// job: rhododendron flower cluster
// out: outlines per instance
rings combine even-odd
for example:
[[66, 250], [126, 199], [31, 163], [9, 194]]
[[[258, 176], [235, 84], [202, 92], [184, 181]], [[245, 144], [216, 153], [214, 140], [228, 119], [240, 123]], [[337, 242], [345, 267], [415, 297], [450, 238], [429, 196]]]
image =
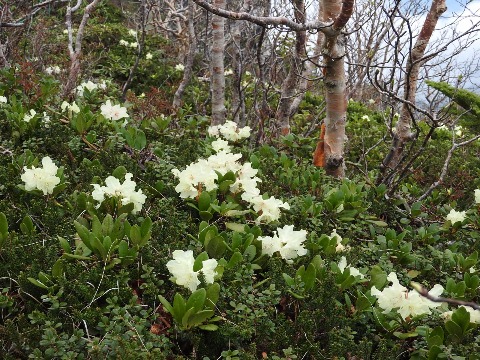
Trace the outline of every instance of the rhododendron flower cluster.
[[100, 203], [104, 201], [105, 197], [120, 197], [123, 206], [133, 202], [134, 208], [131, 212], [134, 214], [141, 210], [146, 198], [141, 189], [135, 192], [136, 183], [131, 179], [133, 175], [130, 173], [125, 173], [125, 182], [121, 183], [115, 176], [109, 176], [105, 181], [106, 186], [101, 186], [98, 184], [92, 184], [94, 190], [92, 193], [92, 197], [99, 202], [98, 208]]
[[480, 189], [475, 189], [474, 192], [475, 202], [476, 204], [480, 204]]
[[72, 104], [67, 103], [69, 102], [63, 101], [62, 105], [61, 103], [61, 109], [63, 113], [66, 109], [69, 113], [78, 113], [80, 112], [80, 108], [78, 106], [75, 102], [72, 102]]
[[236, 123], [232, 121], [226, 121], [223, 125], [210, 126], [208, 129], [208, 133], [212, 136], [218, 137], [220, 136], [229, 141], [233, 141], [234, 142], [246, 138], [250, 137], [250, 131], [251, 131], [250, 127], [246, 126], [242, 128], [238, 128]]
[[34, 190], [38, 190], [42, 191], [44, 195], [52, 194], [55, 187], [57, 185], [60, 183], [60, 179], [57, 175], [58, 168], [53, 162], [50, 157], [43, 157], [42, 162], [43, 168], [38, 168], [32, 167], [30, 170], [26, 167], [23, 168], [24, 172], [21, 176], [21, 180], [25, 182], [25, 190], [29, 191]]
[[466, 211], [457, 211], [453, 209], [452, 209], [446, 217], [447, 222], [449, 220], [452, 224], [452, 225], [458, 222], [462, 222], [465, 220], [466, 216]]
[[[263, 222], [267, 223], [278, 220], [281, 214], [281, 209], [290, 209], [289, 204], [273, 197], [268, 198], [264, 198], [257, 187], [257, 183], [262, 181], [256, 175], [259, 170], [252, 168], [251, 163], [247, 162], [242, 165], [237, 161], [241, 158], [241, 154], [235, 154], [231, 152], [231, 148], [226, 140], [219, 138], [212, 142], [212, 149], [217, 152], [206, 159], [201, 159], [187, 166], [185, 170], [179, 171], [177, 168], [172, 170], [173, 174], [179, 179], [179, 183], [175, 188], [182, 198], [189, 198], [194, 199], [200, 194], [202, 190], [211, 191], [217, 189], [218, 185], [218, 173], [222, 175], [231, 172], [235, 174], [237, 180], [230, 187], [231, 193], [238, 193], [242, 192], [241, 199], [249, 203], [259, 215], [256, 220], [256, 224]], [[211, 135], [219, 136], [227, 134], [226, 138], [233, 141], [237, 140], [250, 132], [249, 128], [246, 127], [237, 132], [237, 128], [235, 123], [230, 121], [233, 126], [229, 124], [211, 127], [208, 129]], [[235, 216], [232, 214], [243, 214], [246, 212], [230, 211], [228, 216]], [[235, 136], [228, 136], [235, 133]]]
[[5, 96], [0, 96], [0, 103], [7, 103], [8, 100], [7, 99]]
[[200, 283], [198, 276], [200, 272], [202, 273], [206, 284], [210, 284], [214, 282], [214, 278], [216, 273], [215, 270], [218, 264], [216, 259], [207, 259], [202, 262], [202, 269], [198, 271], [194, 271], [193, 269], [195, 261], [192, 250], [182, 251], [184, 250], [175, 250], [173, 253], [173, 260], [170, 260], [166, 265], [169, 271], [173, 275], [172, 280], [178, 285], [184, 286], [194, 293]]
[[[397, 308], [397, 311], [404, 320], [410, 317], [431, 313], [431, 308], [439, 307], [441, 303], [432, 301], [422, 296], [416, 291], [410, 291], [399, 283], [397, 276], [394, 272], [391, 272], [387, 278], [392, 284], [391, 286], [387, 287], [380, 291], [374, 286], [372, 287], [371, 292], [372, 295], [377, 297], [379, 307], [383, 309], [383, 313], [386, 314]], [[429, 293], [431, 295], [437, 297], [443, 293], [444, 288], [437, 283]]]
[[37, 114], [35, 110], [31, 109], [28, 114], [27, 112], [26, 115], [25, 113], [23, 120], [28, 123], [29, 122], [33, 119], [36, 115]]
[[274, 253], [278, 252], [283, 259], [290, 263], [293, 262], [294, 258], [305, 255], [308, 251], [304, 248], [303, 244], [306, 239], [307, 231], [303, 230], [295, 231], [293, 225], [286, 225], [282, 228], [277, 228], [273, 236], [261, 236], [257, 238], [262, 242], [262, 253], [272, 256]]
[[59, 66], [57, 65], [53, 66], [50, 66], [46, 68], [45, 69], [45, 73], [50, 74], [48, 75], [56, 74], [60, 74], [61, 72], [61, 70]]
[[120, 119], [129, 117], [128, 113], [126, 108], [119, 105], [113, 105], [110, 100], [107, 100], [105, 104], [104, 104], [100, 107], [101, 113], [105, 118], [111, 120], [115, 121], [120, 120]]
[[102, 89], [102, 90], [106, 89], [107, 84], [106, 84], [105, 80], [100, 83], [95, 83], [90, 80], [86, 82], [83, 82], [79, 85], [76, 87], [77, 95], [79, 96], [83, 96], [85, 89], [91, 92], [94, 90], [98, 89]]

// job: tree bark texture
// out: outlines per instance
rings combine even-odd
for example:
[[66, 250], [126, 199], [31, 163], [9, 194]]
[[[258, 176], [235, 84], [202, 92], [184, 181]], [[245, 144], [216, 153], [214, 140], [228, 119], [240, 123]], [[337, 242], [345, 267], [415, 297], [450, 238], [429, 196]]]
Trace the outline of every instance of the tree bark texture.
[[[216, 125], [223, 124], [225, 121], [226, 108], [225, 110], [225, 86], [224, 63], [225, 41], [224, 18], [215, 14], [212, 20], [212, 37], [213, 35], [211, 61], [212, 71], [211, 81], [212, 97], [212, 125]], [[221, 9], [225, 9], [225, 0], [214, 0], [214, 6]]]
[[395, 127], [392, 146], [389, 153], [383, 162], [381, 169], [383, 174], [388, 169], [395, 171], [400, 163], [405, 145], [415, 137], [411, 130], [413, 116], [413, 110], [410, 104], [415, 104], [417, 85], [420, 68], [426, 61], [423, 57], [428, 44], [437, 24], [439, 18], [447, 9], [445, 0], [432, 0], [431, 6], [421, 30], [407, 60], [406, 71], [406, 81], [404, 87], [404, 100], [400, 113], [399, 119]]
[[[281, 88], [281, 93], [279, 102], [276, 113], [277, 127], [277, 136], [290, 134], [290, 119], [295, 111], [294, 106], [298, 107], [305, 90], [307, 82], [306, 78], [301, 77], [306, 73], [303, 68], [302, 57], [305, 58], [306, 30], [300, 30], [296, 32], [296, 39], [295, 48], [290, 61], [290, 68], [287, 76], [283, 82]], [[294, 7], [294, 13], [296, 22], [301, 24], [305, 23], [305, 4], [303, 0], [291, 0]], [[296, 101], [299, 97], [300, 101]]]
[[346, 94], [345, 67], [344, 61], [345, 49], [344, 35], [340, 32], [352, 14], [353, 6], [353, 2], [343, 2], [343, 8], [340, 0], [323, 0], [321, 5], [322, 11], [322, 20], [327, 21], [335, 18], [333, 26], [333, 33], [325, 32], [322, 54], [323, 54], [325, 67], [324, 76], [326, 107], [324, 146], [325, 165], [326, 173], [337, 178], [343, 178], [345, 174], [344, 157], [344, 144], [346, 140], [345, 132], [347, 103]]
[[190, 81], [192, 76], [192, 71], [195, 54], [197, 46], [197, 41], [195, 32], [194, 23], [195, 7], [193, 1], [189, 0], [188, 9], [188, 28], [189, 46], [182, 80], [174, 95], [173, 106], [174, 109], [179, 109], [181, 105], [182, 98], [186, 87]]

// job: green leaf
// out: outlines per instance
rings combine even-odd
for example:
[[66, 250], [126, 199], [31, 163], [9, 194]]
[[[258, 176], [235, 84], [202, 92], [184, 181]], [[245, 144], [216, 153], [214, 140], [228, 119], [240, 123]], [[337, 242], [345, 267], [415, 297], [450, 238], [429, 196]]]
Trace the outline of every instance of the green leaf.
[[166, 311], [170, 313], [173, 317], [174, 314], [174, 310], [173, 307], [162, 295], [158, 295], [159, 300], [164, 307]]
[[152, 222], [151, 218], [147, 216], [143, 221], [142, 220], [141, 226], [142, 246], [146, 244], [146, 240], [147, 241], [150, 239], [151, 235]]
[[72, 253], [72, 250], [67, 240], [59, 236], [58, 237], [59, 241], [62, 248], [65, 253]]
[[202, 191], [198, 199], [198, 207], [201, 213], [202, 211], [207, 212], [210, 206], [211, 200], [210, 194], [206, 191]]
[[316, 277], [316, 270], [314, 265], [310, 263], [305, 271], [305, 272], [302, 277], [302, 279], [305, 285], [305, 289], [307, 290], [312, 289], [315, 283]]
[[449, 334], [454, 336], [458, 338], [459, 339], [461, 339], [463, 335], [463, 332], [460, 326], [453, 321], [450, 320], [445, 323], [445, 327], [449, 333]]
[[282, 273], [282, 277], [283, 277], [287, 285], [292, 286], [294, 286], [295, 282], [295, 281], [292, 277], [285, 273]]
[[119, 180], [124, 180], [125, 176], [128, 171], [127, 170], [124, 166], [119, 166], [112, 172], [112, 176], [113, 176]]
[[199, 325], [214, 315], [214, 311], [209, 309], [210, 310], [203, 310], [196, 313], [190, 316], [188, 320], [188, 324], [187, 326], [191, 328]]
[[256, 253], [256, 247], [253, 245], [249, 245], [245, 250], [243, 254], [243, 255], [247, 262], [251, 262], [255, 257]]
[[20, 225], [21, 232], [25, 235], [32, 235], [34, 231], [34, 227], [33, 222], [30, 216], [28, 215], [26, 215]]
[[226, 228], [239, 233], [243, 233], [244, 231], [245, 224], [243, 224], [227, 222], [228, 223], [225, 223]]
[[89, 240], [92, 245], [94, 253], [96, 249], [96, 255], [100, 255], [101, 259], [106, 260], [107, 260], [108, 254], [108, 252], [100, 241], [99, 238], [92, 234], [90, 234]]
[[418, 333], [414, 332], [406, 333], [398, 332], [394, 332], [393, 335], [400, 339], [406, 339], [419, 336], [418, 335]]
[[186, 303], [184, 299], [180, 293], [176, 293], [174, 297], [173, 304], [173, 313], [172, 315], [177, 322], [177, 323], [181, 324], [182, 323], [182, 319], [186, 311]]
[[76, 254], [73, 254], [65, 253], [61, 256], [68, 259], [83, 260], [91, 260], [93, 259], [87, 256], [84, 256]]
[[461, 327], [462, 331], [462, 333], [465, 333], [470, 323], [470, 313], [464, 308], [466, 307], [458, 307], [452, 314], [452, 319], [455, 323]]
[[382, 289], [387, 282], [387, 276], [386, 272], [382, 270], [380, 266], [376, 265], [375, 264], [370, 271], [371, 279], [371, 284], [377, 288], [378, 289]]
[[197, 312], [204, 308], [203, 307], [206, 299], [206, 290], [202, 288], [197, 290], [191, 294], [187, 301], [186, 306], [187, 309], [192, 308], [194, 308], [194, 312]]
[[90, 250], [94, 251], [94, 249], [91, 243], [90, 242], [90, 233], [87, 228], [75, 220], [74, 223], [77, 233], [83, 242]]
[[206, 293], [205, 308], [214, 309], [217, 302], [219, 298], [220, 292], [220, 285], [217, 283], [213, 283], [208, 286], [206, 290]]
[[0, 212], [0, 239], [6, 239], [6, 238], [8, 235], [8, 224], [6, 216], [3, 212]]
[[385, 227], [389, 225], [385, 222], [380, 220], [366, 220], [366, 221], [378, 226], [383, 227]]
[[64, 272], [64, 263], [62, 259], [60, 257], [54, 264], [52, 268], [52, 276], [56, 278], [60, 278], [63, 276]]
[[114, 223], [113, 218], [110, 214], [107, 214], [104, 219], [102, 223], [102, 233], [105, 237], [105, 235], [110, 235], [112, 232], [114, 227]]
[[203, 266], [203, 261], [208, 260], [209, 258], [207, 253], [205, 252], [200, 253], [195, 260], [193, 268], [193, 271], [200, 271]]
[[231, 269], [233, 268], [244, 259], [241, 253], [237, 251], [235, 251], [232, 255], [229, 261], [226, 266], [227, 269]]
[[210, 212], [206, 211], [200, 211], [199, 214], [202, 220], [206, 221], [210, 220], [213, 216]]
[[28, 280], [33, 284], [38, 287], [48, 290], [49, 288], [48, 286], [41, 282], [33, 278], [29, 277], [26, 279]]
[[129, 237], [133, 244], [139, 247], [142, 242], [141, 228], [137, 225], [134, 225], [130, 227], [130, 230]]
[[205, 248], [209, 256], [213, 258], [218, 258], [222, 257], [226, 250], [227, 246], [222, 236], [216, 236], [209, 241], [205, 243]]
[[190, 316], [192, 316], [195, 312], [194, 308], [189, 308], [184, 314], [181, 320], [181, 325], [184, 329], [188, 329], [190, 328], [189, 324], [189, 320]]
[[205, 324], [207, 325], [202, 325], [198, 326], [200, 329], [208, 331], [216, 331], [218, 328], [218, 326], [214, 324]]

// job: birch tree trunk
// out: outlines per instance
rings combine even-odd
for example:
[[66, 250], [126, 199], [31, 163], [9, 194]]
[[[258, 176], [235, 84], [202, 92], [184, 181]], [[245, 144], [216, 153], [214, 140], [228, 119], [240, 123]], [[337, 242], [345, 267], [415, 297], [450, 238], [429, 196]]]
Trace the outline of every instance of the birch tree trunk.
[[193, 2], [189, 0], [188, 7], [188, 30], [189, 46], [182, 80], [174, 95], [173, 106], [174, 109], [179, 109], [181, 105], [182, 98], [186, 87], [190, 81], [192, 75], [192, 71], [195, 54], [197, 46], [196, 33], [195, 35], [194, 23], [195, 7]]
[[321, 6], [322, 18], [325, 22], [331, 19], [336, 19], [332, 27], [332, 32], [324, 32], [324, 40], [322, 52], [324, 59], [325, 72], [324, 83], [326, 91], [326, 115], [325, 122], [324, 151], [326, 173], [337, 178], [343, 178], [345, 169], [344, 162], [344, 144], [346, 140], [345, 132], [347, 103], [346, 94], [345, 67], [344, 61], [345, 51], [345, 40], [341, 30], [345, 25], [352, 13], [353, 9], [353, 2], [343, 2], [343, 10], [341, 0], [323, 0]]
[[414, 135], [411, 130], [412, 122], [414, 115], [412, 106], [415, 106], [416, 100], [417, 83], [420, 69], [423, 64], [426, 60], [423, 58], [426, 49], [439, 18], [447, 9], [445, 0], [432, 0], [432, 4], [416, 42], [409, 55], [406, 67], [406, 81], [404, 87], [404, 101], [401, 108], [399, 119], [395, 127], [392, 146], [389, 153], [383, 162], [381, 169], [383, 174], [387, 169], [395, 170], [400, 163], [405, 145], [413, 139]]
[[[214, 14], [212, 21], [212, 33], [213, 37], [212, 46], [211, 64], [212, 68], [211, 84], [212, 98], [212, 125], [216, 125], [223, 124], [225, 121], [226, 108], [225, 110], [225, 86], [224, 63], [225, 41], [224, 18]], [[225, 0], [214, 0], [214, 6], [221, 9], [225, 9]]]

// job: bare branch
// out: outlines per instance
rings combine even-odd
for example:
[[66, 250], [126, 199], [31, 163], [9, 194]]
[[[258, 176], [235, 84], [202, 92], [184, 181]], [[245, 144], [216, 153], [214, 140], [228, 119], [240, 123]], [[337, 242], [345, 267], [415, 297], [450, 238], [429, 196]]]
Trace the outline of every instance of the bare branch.
[[450, 298], [438, 297], [432, 295], [427, 292], [429, 291], [420, 284], [415, 282], [411, 282], [411, 286], [422, 296], [433, 302], [445, 302], [454, 305], [467, 306], [472, 308], [475, 310], [480, 310], [480, 305], [476, 303], [459, 300]]

